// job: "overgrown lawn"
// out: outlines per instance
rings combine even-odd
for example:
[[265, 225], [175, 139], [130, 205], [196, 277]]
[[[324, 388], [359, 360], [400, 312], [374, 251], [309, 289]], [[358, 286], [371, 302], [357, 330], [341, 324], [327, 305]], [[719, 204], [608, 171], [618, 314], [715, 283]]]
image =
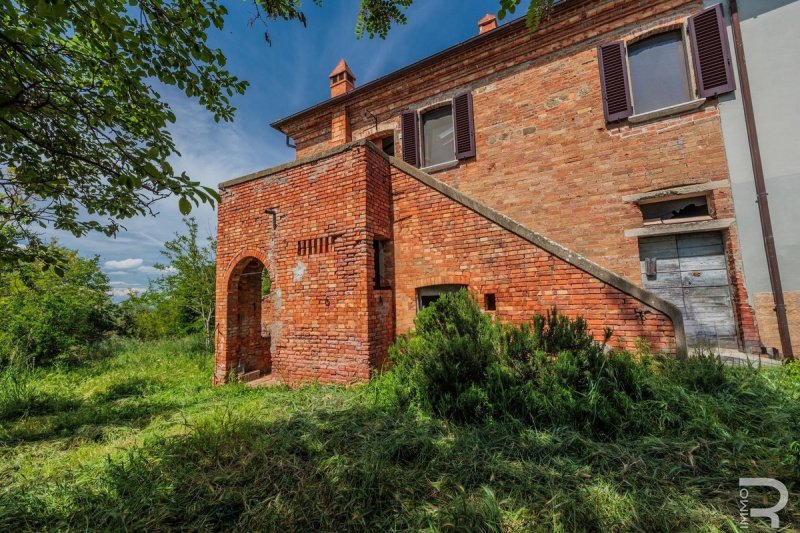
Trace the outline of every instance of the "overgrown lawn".
[[[800, 407], [800, 368], [767, 370], [725, 368], [726, 378], [746, 385], [709, 394], [690, 382], [703, 376], [695, 367], [682, 370], [682, 406], [662, 405], [664, 414], [693, 412], [692, 419], [718, 425], [712, 430], [661, 431], [654, 416], [653, 430], [601, 438], [572, 425], [526, 423], [512, 419], [457, 423], [425, 414], [421, 409], [389, 407], [377, 386], [249, 389], [238, 385], [211, 388], [212, 357], [196, 339], [145, 343], [126, 341], [113, 347], [113, 355], [86, 363], [0, 376], [0, 531], [43, 530], [104, 530], [113, 531], [220, 530], [343, 531], [347, 530], [574, 531], [737, 531], [738, 477], [777, 477], [790, 487], [790, 504], [781, 514], [783, 526], [799, 528], [800, 435], [796, 434]], [[775, 500], [776, 495], [752, 490], [753, 506]], [[748, 531], [766, 529], [767, 522], [753, 518]]]

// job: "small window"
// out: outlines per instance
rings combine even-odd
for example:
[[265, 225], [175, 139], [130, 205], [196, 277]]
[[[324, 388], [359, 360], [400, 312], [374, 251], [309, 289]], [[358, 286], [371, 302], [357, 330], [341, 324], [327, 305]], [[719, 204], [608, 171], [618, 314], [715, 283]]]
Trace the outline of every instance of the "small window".
[[485, 310], [490, 311], [496, 311], [496, 295], [493, 293], [488, 293], [484, 295], [484, 306]]
[[654, 203], [642, 204], [640, 206], [645, 224], [655, 224], [675, 222], [684, 222], [694, 220], [701, 220], [710, 218], [707, 196], [697, 196]]
[[428, 306], [436, 301], [443, 294], [451, 292], [456, 292], [467, 287], [463, 285], [451, 284], [445, 285], [436, 285], [424, 287], [417, 289], [417, 303], [418, 311]]
[[386, 281], [385, 264], [385, 249], [386, 241], [378, 240], [377, 239], [373, 241], [374, 270], [373, 279], [375, 289], [381, 289], [389, 287]]
[[433, 109], [422, 114], [423, 160], [423, 167], [429, 167], [455, 160], [454, 127], [451, 104]]
[[639, 41], [628, 46], [628, 55], [633, 101], [634, 114], [640, 114], [684, 103], [692, 100], [684, 41], [680, 31], [676, 30], [659, 34]]

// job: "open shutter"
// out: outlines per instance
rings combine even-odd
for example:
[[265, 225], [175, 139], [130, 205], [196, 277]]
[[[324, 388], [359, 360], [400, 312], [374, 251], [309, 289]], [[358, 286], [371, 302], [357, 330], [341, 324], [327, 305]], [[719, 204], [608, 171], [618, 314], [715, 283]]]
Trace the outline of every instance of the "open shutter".
[[402, 150], [403, 160], [407, 163], [415, 167], [419, 167], [419, 150], [418, 127], [418, 122], [417, 113], [413, 111], [407, 111], [402, 114], [402, 122], [401, 126], [402, 132]]
[[598, 54], [604, 111], [607, 122], [622, 120], [632, 115], [632, 105], [630, 95], [626, 54], [624, 43], [620, 41], [611, 43], [598, 47]]
[[474, 128], [473, 102], [471, 93], [464, 93], [453, 98], [453, 114], [455, 137], [456, 158], [460, 160], [476, 156], [476, 152]]
[[717, 4], [690, 18], [688, 28], [692, 44], [693, 60], [698, 83], [698, 95], [703, 98], [715, 96], [733, 91], [735, 87], [730, 50], [721, 5]]

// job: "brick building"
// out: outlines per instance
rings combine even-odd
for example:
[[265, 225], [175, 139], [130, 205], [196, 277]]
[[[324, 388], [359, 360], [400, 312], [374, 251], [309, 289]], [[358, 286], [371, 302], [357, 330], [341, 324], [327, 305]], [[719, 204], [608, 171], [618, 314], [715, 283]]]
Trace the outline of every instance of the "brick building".
[[612, 345], [629, 348], [642, 337], [659, 350], [680, 354], [699, 342], [748, 351], [759, 346], [758, 330], [742, 276], [735, 215], [718, 110], [718, 96], [735, 90], [721, 10], [696, 1], [566, 0], [534, 34], [519, 20], [500, 26], [491, 15], [480, 20], [479, 36], [358, 88], [352, 71], [343, 60], [330, 74], [331, 99], [272, 124], [297, 143], [297, 161], [222, 183], [218, 230], [216, 383], [233, 372], [291, 382], [314, 380], [344, 383], [368, 378], [372, 369], [380, 366], [394, 337], [412, 327], [416, 312], [441, 293], [466, 286], [497, 319], [520, 322], [555, 305], [569, 316], [583, 315], [598, 336], [606, 325], [615, 329]]

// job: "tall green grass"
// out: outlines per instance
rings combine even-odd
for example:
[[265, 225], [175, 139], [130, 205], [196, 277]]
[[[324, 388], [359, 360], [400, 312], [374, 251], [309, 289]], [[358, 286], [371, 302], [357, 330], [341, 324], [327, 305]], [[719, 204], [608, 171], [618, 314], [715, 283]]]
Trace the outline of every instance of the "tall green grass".
[[[726, 367], [711, 359], [653, 362], [645, 371], [651, 396], [634, 399], [623, 430], [596, 432], [571, 417], [499, 417], [493, 408], [483, 417], [466, 420], [434, 410], [410, 396], [396, 396], [408, 383], [392, 371], [369, 385], [348, 388], [312, 385], [293, 390], [283, 387], [255, 390], [239, 385], [211, 388], [212, 357], [197, 339], [145, 343], [130, 341], [119, 343], [108, 358], [27, 373], [19, 378], [3, 374], [0, 396], [0, 531], [96, 530], [101, 531], [233, 530], [246, 531], [414, 531], [737, 531], [738, 477], [776, 477], [788, 485], [793, 498], [780, 516], [785, 527], [800, 528], [798, 451], [800, 408], [800, 366], [763, 370]], [[766, 522], [753, 518], [749, 531], [766, 530]], [[589, 388], [575, 395], [593, 394]]]

